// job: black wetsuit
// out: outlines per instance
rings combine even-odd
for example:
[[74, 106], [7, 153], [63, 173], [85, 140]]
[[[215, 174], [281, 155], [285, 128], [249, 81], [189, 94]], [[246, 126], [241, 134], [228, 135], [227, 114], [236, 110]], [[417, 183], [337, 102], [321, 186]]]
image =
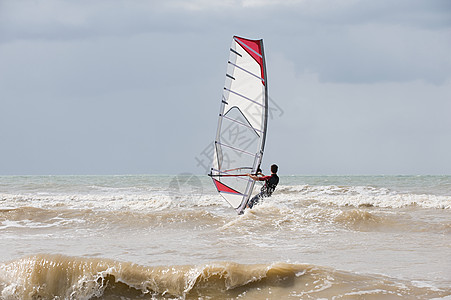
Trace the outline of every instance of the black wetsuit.
[[263, 198], [266, 197], [270, 197], [274, 191], [276, 187], [279, 182], [279, 177], [275, 174], [270, 175], [272, 176], [267, 176], [259, 177], [258, 181], [265, 181], [265, 185], [261, 188], [261, 192], [255, 196], [250, 200], [248, 204], [249, 208], [251, 208], [256, 204]]

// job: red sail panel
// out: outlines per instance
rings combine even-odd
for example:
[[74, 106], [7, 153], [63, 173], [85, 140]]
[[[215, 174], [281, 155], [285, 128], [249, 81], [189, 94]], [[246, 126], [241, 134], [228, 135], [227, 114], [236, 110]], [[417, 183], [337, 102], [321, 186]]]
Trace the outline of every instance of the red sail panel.
[[[240, 44], [247, 53], [253, 57], [256, 62], [260, 65], [261, 73], [261, 77], [265, 80], [264, 76], [263, 63], [262, 49], [262, 45], [260, 40], [251, 40], [243, 38], [236, 36], [234, 36], [235, 40]], [[262, 84], [265, 84], [264, 80]]]
[[243, 195], [242, 194], [223, 184], [219, 181], [215, 179], [213, 179], [214, 182], [218, 191], [219, 192], [223, 192], [235, 194], [239, 195]]

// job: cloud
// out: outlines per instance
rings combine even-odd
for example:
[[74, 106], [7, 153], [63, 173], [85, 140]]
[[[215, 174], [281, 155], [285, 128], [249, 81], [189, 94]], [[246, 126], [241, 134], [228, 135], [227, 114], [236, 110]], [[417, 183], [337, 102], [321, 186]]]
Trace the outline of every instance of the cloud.
[[370, 83], [381, 82], [406, 82], [414, 80], [422, 80], [440, 85], [448, 80], [451, 69], [451, 61], [448, 54], [451, 50], [450, 33], [451, 23], [448, 17], [450, 10], [443, 12], [444, 2], [409, 2], [399, 1], [395, 3], [382, 1], [360, 1], [356, 2], [346, 1], [333, 3], [328, 6], [323, 3], [308, 9], [274, 10], [269, 21], [272, 41], [276, 51], [287, 54], [296, 64], [297, 71], [301, 74], [306, 71], [318, 73], [321, 81], [328, 82]]
[[451, 151], [451, 120], [448, 116], [451, 106], [449, 99], [451, 92], [451, 80], [440, 86], [419, 81], [401, 83], [393, 82], [384, 82], [368, 84], [320, 82], [318, 74], [312, 73], [297, 74], [294, 63], [282, 56], [273, 56], [272, 66], [271, 96], [285, 112], [280, 119], [270, 120], [265, 162], [278, 162], [285, 167], [285, 172], [293, 174], [428, 174], [448, 174], [451, 157], [446, 153]]
[[450, 148], [448, 130], [451, 126], [445, 113], [451, 110], [444, 97], [450, 94], [451, 49], [448, 1], [288, 1], [281, 4], [271, 1], [28, 1], [0, 1], [0, 106], [7, 114], [0, 119], [0, 137], [4, 146], [0, 150], [2, 173], [168, 173], [180, 171], [197, 171], [195, 157], [213, 140], [229, 45], [233, 34], [264, 39], [271, 97], [284, 111], [283, 117], [271, 121], [265, 160], [280, 160], [285, 166], [294, 165], [291, 170], [297, 170], [293, 157], [301, 156], [306, 172], [328, 173], [351, 172], [443, 172]]

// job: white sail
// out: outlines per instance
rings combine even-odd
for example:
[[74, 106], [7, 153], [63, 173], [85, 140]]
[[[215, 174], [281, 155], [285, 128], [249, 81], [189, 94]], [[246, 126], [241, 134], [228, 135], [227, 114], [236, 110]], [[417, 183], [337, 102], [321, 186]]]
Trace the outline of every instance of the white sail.
[[218, 191], [231, 206], [239, 213], [243, 211], [252, 192], [254, 184], [254, 180], [242, 175], [246, 173], [255, 173], [259, 167], [262, 159], [266, 135], [268, 111], [267, 80], [262, 40], [251, 40], [234, 36], [231, 46], [224, 89], [221, 104], [215, 144], [213, 163], [210, 175]]

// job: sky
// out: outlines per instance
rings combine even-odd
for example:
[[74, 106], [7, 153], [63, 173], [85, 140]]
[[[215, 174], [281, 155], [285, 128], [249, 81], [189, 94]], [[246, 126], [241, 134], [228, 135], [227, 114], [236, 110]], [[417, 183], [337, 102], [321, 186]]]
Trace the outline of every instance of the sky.
[[267, 170], [272, 163], [278, 163], [280, 175], [451, 175], [451, 1], [427, 0], [372, 1], [354, 0], [293, 0], [285, 1], [251, 0], [238, 1], [194, 0], [117, 1], [113, 0], [38, 0], [28, 1], [0, 0], [0, 175], [158, 174], [205, 173], [209, 169], [230, 44], [234, 35], [264, 40], [271, 108], [263, 166]]

